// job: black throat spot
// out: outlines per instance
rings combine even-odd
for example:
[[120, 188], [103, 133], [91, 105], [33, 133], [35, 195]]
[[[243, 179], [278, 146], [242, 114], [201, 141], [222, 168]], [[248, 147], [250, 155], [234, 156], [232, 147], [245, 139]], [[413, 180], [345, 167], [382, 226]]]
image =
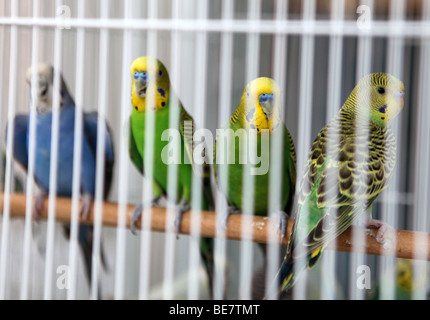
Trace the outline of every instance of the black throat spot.
[[157, 90], [163, 98], [164, 96], [165, 98], [165, 92], [162, 88], [158, 87]]
[[386, 113], [387, 105], [383, 105], [385, 106], [380, 107], [378, 111], [381, 113], [385, 113], [384, 114]]

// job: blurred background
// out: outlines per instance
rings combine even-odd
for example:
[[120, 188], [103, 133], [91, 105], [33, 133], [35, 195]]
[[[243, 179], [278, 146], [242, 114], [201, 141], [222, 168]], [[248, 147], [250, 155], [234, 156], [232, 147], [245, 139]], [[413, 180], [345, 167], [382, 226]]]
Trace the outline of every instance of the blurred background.
[[[217, 30], [206, 33], [206, 54], [205, 87], [196, 79], [197, 41], [202, 32], [196, 22], [196, 30], [179, 31], [179, 45], [172, 49], [172, 29], [156, 29], [157, 56], [171, 71], [172, 59], [178, 61], [174, 74], [170, 71], [173, 87], [191, 116], [200, 115], [197, 126], [209, 128], [213, 133], [226, 122], [238, 104], [245, 85], [256, 76], [282, 77], [283, 118], [295, 141], [300, 169], [315, 136], [340, 108], [360, 77], [371, 72], [389, 72], [403, 80], [406, 88], [405, 108], [393, 125], [398, 145], [398, 158], [396, 178], [374, 205], [374, 216], [387, 220], [397, 229], [429, 231], [426, 208], [429, 176], [428, 131], [430, 123], [428, 115], [429, 67], [429, 30], [416, 24], [424, 19], [429, 24], [429, 1], [341, 1], [329, 0], [285, 1], [265, 0], [261, 1], [243, 0], [225, 1], [207, 1], [205, 17], [215, 23], [231, 13], [232, 24], [251, 18], [274, 25], [281, 9], [281, 21], [309, 20], [327, 27], [332, 19], [347, 24], [344, 35], [335, 31], [307, 32], [297, 29], [258, 33], [257, 54], [258, 66], [250, 66], [247, 60], [249, 33]], [[99, 91], [100, 54], [107, 56], [107, 121], [113, 132], [116, 155], [120, 153], [123, 136], [122, 105], [129, 106], [129, 95], [124, 105], [121, 89], [125, 78], [131, 84], [129, 67], [134, 59], [148, 54], [148, 29], [131, 30], [130, 56], [123, 56], [124, 30], [118, 27], [108, 29], [108, 51], [100, 52], [101, 25], [85, 29], [85, 64], [77, 66], [77, 28], [63, 29], [61, 41], [61, 71], [71, 93], [75, 93], [77, 68], [84, 68], [84, 110], [96, 112], [100, 100]], [[327, 251], [327, 256], [335, 262], [333, 275], [337, 278], [328, 280], [331, 285], [321, 282], [321, 267], [316, 268], [309, 279], [310, 289], [304, 298], [325, 298], [351, 299], [367, 297], [367, 290], [356, 290], [357, 267], [365, 263], [372, 271], [372, 285], [378, 283], [384, 271], [395, 266], [395, 258]], [[124, 12], [124, 0], [62, 1], [44, 0], [39, 2], [39, 18], [56, 18], [58, 5], [69, 6], [72, 19], [78, 18], [78, 5], [83, 5], [84, 19], [99, 19], [103, 13], [110, 19], [148, 19], [151, 1], [130, 0], [130, 15]], [[8, 113], [11, 30], [11, 15], [14, 1], [0, 0], [0, 147], [5, 150], [5, 129]], [[25, 72], [31, 64], [32, 42], [32, 23], [18, 26], [16, 85], [16, 113], [28, 113], [30, 106], [30, 88], [25, 82]], [[22, 270], [24, 219], [12, 219], [10, 226], [7, 268], [6, 298], [17, 299], [20, 294]], [[33, 239], [30, 263], [29, 299], [43, 298], [46, 236], [46, 221], [33, 222]], [[121, 248], [125, 258], [123, 299], [138, 298], [138, 280], [141, 269], [139, 254], [141, 234], [133, 235], [127, 230], [125, 247]], [[162, 291], [165, 233], [153, 232], [151, 236], [151, 254], [147, 264], [150, 274], [150, 298], [162, 299]], [[201, 0], [156, 0], [156, 19], [201, 19]], [[102, 232], [109, 270], [102, 273], [101, 288], [105, 299], [113, 298], [116, 280], [117, 228], [104, 227]], [[174, 298], [185, 298], [188, 273], [189, 236], [181, 235], [175, 245], [174, 269], [175, 289]], [[223, 36], [232, 33], [231, 89], [228, 115], [220, 114], [220, 97], [225, 79], [221, 78]], [[227, 298], [238, 298], [240, 241], [227, 241], [228, 267]], [[41, 26], [39, 33], [39, 60], [53, 64], [55, 26]], [[128, 204], [140, 203], [143, 178], [128, 161]], [[53, 265], [67, 265], [69, 245], [60, 228], [56, 228]], [[17, 3], [16, 21], [33, 17], [33, 0], [22, 0]], [[362, 31], [355, 24], [363, 14], [356, 11], [361, 4], [370, 10], [372, 25], [369, 31]], [[77, 298], [88, 299], [89, 293], [80, 256]], [[113, 185], [108, 200], [117, 203], [120, 187], [118, 161], [116, 161]], [[263, 261], [260, 249], [255, 243], [251, 260], [253, 270], [260, 271]], [[25, 189], [25, 174], [14, 165], [15, 189]], [[276, 40], [280, 37], [284, 46], [282, 65], [277, 65], [275, 59]], [[56, 287], [53, 283], [52, 299], [66, 299], [67, 292]], [[195, 105], [195, 90], [205, 90], [205, 105]], [[209, 297], [202, 279], [201, 299]], [[405, 32], [391, 33], [398, 24]], [[328, 287], [330, 292], [324, 297], [323, 291]]]

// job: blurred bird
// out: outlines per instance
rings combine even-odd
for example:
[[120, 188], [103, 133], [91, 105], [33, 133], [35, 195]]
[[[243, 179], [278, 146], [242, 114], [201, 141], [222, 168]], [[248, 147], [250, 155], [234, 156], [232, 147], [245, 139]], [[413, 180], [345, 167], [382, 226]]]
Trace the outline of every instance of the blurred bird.
[[[280, 101], [280, 88], [274, 80], [262, 76], [248, 83], [242, 95], [239, 105], [231, 117], [229, 122], [222, 128], [223, 138], [218, 133], [214, 149], [214, 156], [216, 160], [214, 168], [216, 181], [222, 193], [226, 196], [229, 207], [221, 223], [226, 227], [229, 214], [242, 212], [249, 199], [246, 198], [246, 190], [252, 189], [253, 197], [252, 204], [253, 214], [261, 216], [269, 216], [269, 202], [271, 190], [280, 189], [280, 198], [277, 204], [281, 211], [274, 212], [279, 216], [279, 227], [282, 239], [286, 231], [287, 221], [294, 199], [296, 176], [296, 160], [294, 143], [288, 130], [281, 120], [279, 101]], [[271, 151], [271, 145], [277, 142], [275, 138], [283, 143], [276, 148], [281, 151], [280, 158], [282, 165], [278, 167], [279, 172], [275, 175], [279, 177], [280, 185], [275, 185], [270, 180], [271, 171], [270, 160], [274, 155]], [[253, 149], [260, 155], [259, 164], [246, 158], [249, 154], [247, 149]], [[253, 186], [243, 186], [243, 175], [253, 175]], [[226, 159], [222, 159], [222, 155], [218, 155], [220, 147], [225, 150]], [[256, 140], [251, 140], [251, 130], [256, 132]], [[220, 177], [224, 171], [227, 176], [226, 182]], [[224, 139], [224, 147], [221, 143], [220, 139]], [[243, 162], [248, 160], [248, 165]], [[234, 161], [230, 161], [234, 155]], [[266, 131], [267, 136], [263, 137]], [[263, 146], [267, 152], [263, 151]], [[259, 171], [258, 167], [263, 170]]]
[[[35, 72], [37, 94], [35, 103], [36, 109], [36, 140], [34, 178], [39, 189], [35, 198], [32, 213], [36, 219], [41, 217], [44, 200], [48, 196], [50, 185], [51, 141], [53, 114], [54, 70], [51, 65], [41, 63], [28, 69], [26, 79], [29, 85], [33, 85], [31, 81]], [[62, 76], [60, 75], [59, 95], [60, 101], [57, 177], [57, 196], [72, 197], [73, 166], [75, 137], [75, 103], [69, 92]], [[81, 197], [80, 214], [84, 220], [89, 218], [95, 191], [97, 134], [98, 126], [98, 114], [94, 112], [77, 115], [83, 117], [81, 172], [80, 177], [80, 189]], [[14, 122], [14, 135], [13, 156], [27, 171], [28, 166], [29, 144], [29, 115], [16, 115]], [[84, 257], [87, 280], [91, 285], [92, 254], [93, 246], [93, 227], [86, 224], [79, 224], [78, 241]], [[106, 200], [111, 186], [114, 160], [114, 154], [112, 136], [106, 123], [105, 140], [104, 179], [104, 197]], [[66, 236], [70, 236], [70, 224], [65, 224], [64, 229]], [[102, 263], [106, 268], [106, 262], [102, 251], [101, 256]]]
[[[0, 191], [3, 192], [4, 190], [5, 179], [6, 169], [6, 155], [3, 151], [2, 156], [1, 164], [2, 164], [0, 176], [1, 181], [0, 182]], [[20, 178], [22, 178], [16, 175], [14, 175], [13, 178], [14, 183], [13, 186], [13, 191], [16, 192], [22, 192], [24, 191], [23, 182]]]
[[319, 133], [312, 146], [305, 170], [298, 202], [299, 206], [286, 254], [273, 286], [287, 291], [294, 283], [301, 271], [314, 266], [327, 244], [348, 228], [362, 213], [367, 211], [371, 217], [365, 224], [378, 228], [376, 241], [384, 242], [384, 234], [389, 226], [382, 221], [371, 219], [372, 204], [382, 190], [386, 188], [393, 173], [396, 161], [396, 145], [395, 138], [389, 127], [393, 119], [400, 113], [404, 105], [404, 85], [400, 80], [386, 73], [373, 73], [362, 78], [353, 90], [339, 112]]
[[[132, 87], [131, 97], [132, 109], [129, 125], [130, 130], [129, 151], [130, 158], [137, 169], [144, 175], [144, 163], [149, 160], [145, 158], [145, 143], [153, 145], [153, 172], [152, 181], [154, 197], [150, 203], [142, 203], [135, 208], [132, 214], [132, 229], [136, 228], [137, 223], [140, 219], [143, 209], [154, 205], [158, 205], [158, 201], [164, 196], [170, 201], [175, 201], [176, 209], [174, 224], [177, 237], [178, 235], [183, 214], [191, 209], [192, 192], [196, 190], [202, 190], [201, 206], [195, 210], [213, 210], [213, 199], [210, 182], [210, 168], [206, 161], [199, 167], [194, 161], [193, 155], [195, 148], [193, 137], [195, 128], [193, 119], [186, 111], [171, 88], [168, 72], [162, 62], [155, 58], [149, 57], [139, 57], [131, 65]], [[168, 143], [162, 134], [168, 132], [170, 128], [169, 120], [174, 112], [178, 112], [179, 118], [173, 128], [179, 128], [180, 150], [186, 150], [180, 158], [180, 163], [170, 163], [163, 155], [163, 150], [168, 149]], [[212, 293], [213, 257], [213, 239], [207, 238], [201, 238], [200, 245], [201, 256], [208, 275], [210, 295]], [[149, 141], [145, 134], [145, 124], [149, 112], [154, 118], [154, 141]], [[174, 194], [168, 188], [168, 179], [175, 179], [167, 174], [169, 166], [176, 166], [177, 171], [177, 183]], [[193, 185], [193, 176], [198, 181], [198, 185]]]
[[[374, 289], [369, 292], [369, 299], [374, 300], [380, 300], [385, 299], [383, 293], [384, 288], [394, 289], [394, 292], [389, 292], [390, 298], [397, 300], [410, 300], [414, 299], [414, 292], [420, 296], [424, 292], [423, 297], [428, 298], [427, 289], [427, 275], [428, 271], [427, 267], [415, 269], [413, 260], [407, 259], [397, 259], [394, 271], [395, 280], [391, 275], [391, 273], [386, 273], [382, 275], [380, 280]], [[393, 279], [395, 283], [393, 286]], [[394, 296], [390, 295], [394, 294]]]
[[[341, 300], [345, 299], [344, 290], [342, 284], [335, 273], [325, 271], [323, 262], [315, 265], [312, 269], [308, 270], [304, 292], [306, 293], [305, 299], [310, 300]], [[266, 290], [267, 264], [265, 264], [254, 272], [252, 280], [251, 295], [251, 300], [259, 300], [264, 299]], [[295, 296], [294, 290], [297, 288], [293, 286], [290, 290], [281, 292], [278, 298], [280, 300], [294, 300]], [[281, 258], [283, 257], [283, 252]]]

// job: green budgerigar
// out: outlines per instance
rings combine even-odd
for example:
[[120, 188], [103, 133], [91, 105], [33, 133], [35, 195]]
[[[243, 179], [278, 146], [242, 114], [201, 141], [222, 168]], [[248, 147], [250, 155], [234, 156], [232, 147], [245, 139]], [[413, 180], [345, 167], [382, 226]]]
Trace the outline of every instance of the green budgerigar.
[[[228, 217], [231, 213], [243, 212], [248, 201], [247, 192], [250, 187], [253, 200], [252, 205], [253, 214], [261, 216], [269, 216], [270, 192], [276, 189], [280, 191], [280, 197], [277, 205], [280, 211], [274, 212], [279, 215], [280, 221], [281, 237], [285, 235], [288, 215], [292, 206], [294, 198], [296, 177], [296, 161], [294, 143], [288, 130], [281, 120], [280, 107], [280, 89], [278, 84], [272, 79], [265, 77], [260, 77], [249, 82], [244, 90], [239, 104], [227, 124], [219, 131], [216, 139], [214, 151], [215, 164], [215, 177], [220, 190], [226, 196], [229, 207], [225, 216], [225, 221], [221, 221], [226, 225]], [[271, 179], [271, 156], [275, 156], [271, 151], [272, 143], [281, 151], [279, 159], [281, 165], [274, 169], [280, 171], [275, 174], [280, 182], [276, 185]], [[253, 175], [252, 186], [244, 185], [244, 175]], [[253, 161], [250, 156], [252, 148], [260, 159]], [[226, 172], [227, 180], [221, 179], [222, 172]], [[277, 141], [283, 143], [277, 147]]]
[[370, 215], [366, 225], [378, 228], [376, 241], [384, 242], [384, 234], [388, 227], [386, 223], [371, 218], [371, 207], [373, 202], [387, 185], [394, 171], [396, 160], [396, 145], [395, 138], [389, 126], [393, 119], [400, 113], [404, 105], [404, 84], [394, 76], [384, 73], [373, 73], [362, 78], [353, 90], [339, 112], [319, 133], [313, 143], [304, 173], [299, 195], [297, 213], [284, 260], [272, 286], [285, 291], [292, 287], [301, 271], [315, 265], [328, 242], [334, 239], [348, 228], [366, 210]]
[[[173, 200], [176, 205], [175, 222], [174, 220], [176, 234], [178, 235], [183, 214], [191, 209], [192, 190], [202, 190], [202, 200], [200, 210], [213, 210], [213, 200], [210, 183], [210, 168], [206, 162], [200, 166], [194, 165], [193, 158], [194, 142], [193, 144], [194, 124], [192, 117], [186, 111], [179, 100], [175, 95], [171, 88], [169, 76], [166, 68], [158, 59], [150, 57], [139, 57], [131, 65], [132, 87], [131, 97], [132, 111], [130, 118], [130, 125], [129, 154], [133, 163], [139, 171], [145, 174], [145, 144], [152, 144], [153, 162], [152, 184], [154, 198], [151, 203], [136, 206], [132, 214], [132, 229], [140, 219], [143, 209], [148, 206], [157, 205], [160, 198], [164, 196], [169, 200]], [[179, 162], [170, 163], [165, 157], [169, 142], [168, 135], [169, 129], [178, 129], [180, 140], [180, 150], [185, 150], [182, 154]], [[207, 238], [201, 238], [201, 251], [203, 262], [208, 273], [210, 292], [212, 292], [213, 256], [213, 239]], [[148, 137], [145, 137], [146, 117], [152, 112], [154, 124], [153, 141], [148, 141]], [[179, 116], [175, 127], [171, 128], [170, 118], [175, 111]], [[169, 191], [168, 184], [169, 179], [177, 180], [175, 191]], [[169, 176], [169, 166], [176, 166], [177, 177]], [[199, 185], [193, 185], [193, 180], [198, 181]], [[197, 175], [199, 179], [192, 179]]]

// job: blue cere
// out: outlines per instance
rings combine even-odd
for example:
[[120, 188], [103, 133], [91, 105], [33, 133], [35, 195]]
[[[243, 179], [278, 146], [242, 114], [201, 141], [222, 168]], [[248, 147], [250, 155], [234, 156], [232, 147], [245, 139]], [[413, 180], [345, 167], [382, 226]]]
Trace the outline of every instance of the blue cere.
[[134, 74], [134, 79], [136, 80], [140, 79], [145, 80], [147, 80], [147, 72], [141, 72], [135, 71]]
[[260, 103], [261, 103], [265, 102], [269, 100], [273, 100], [274, 96], [273, 94], [269, 94], [263, 93], [264, 94], [260, 94], [259, 99]]

